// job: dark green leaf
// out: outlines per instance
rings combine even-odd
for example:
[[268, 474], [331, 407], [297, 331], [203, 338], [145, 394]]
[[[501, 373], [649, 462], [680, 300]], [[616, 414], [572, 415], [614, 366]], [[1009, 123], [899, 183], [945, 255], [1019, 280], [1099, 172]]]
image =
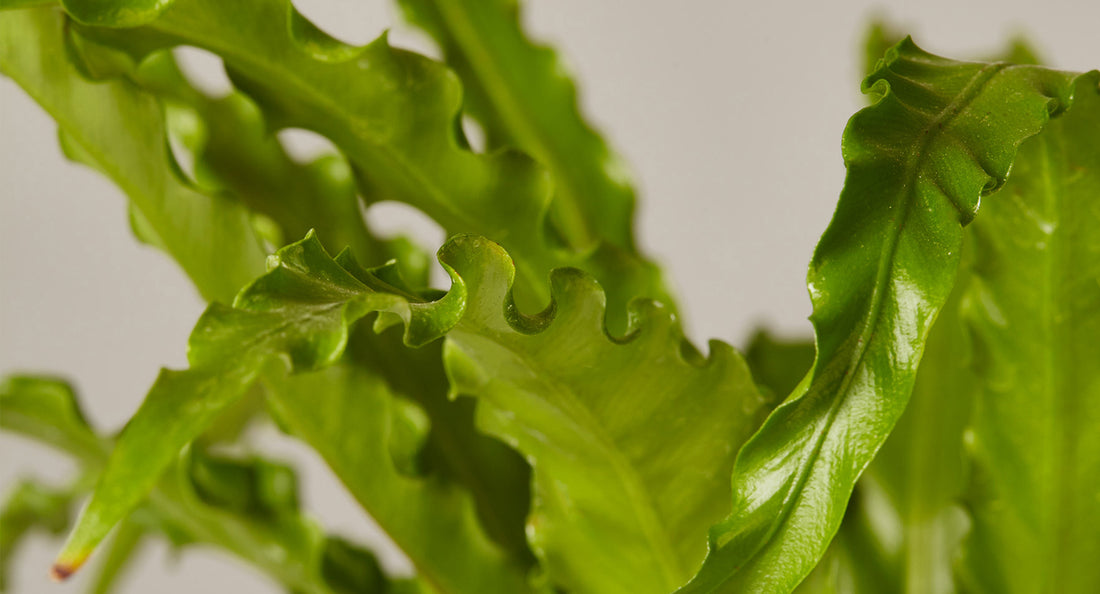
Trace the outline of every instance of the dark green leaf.
[[792, 391], [813, 365], [815, 354], [815, 348], [812, 340], [780, 339], [763, 330], [758, 330], [750, 340], [745, 353], [745, 359], [751, 370], [754, 380], [758, 385], [776, 395], [782, 396]]
[[734, 473], [733, 513], [710, 532], [710, 554], [701, 571], [681, 592], [790, 591], [814, 568], [838, 527], [855, 481], [885, 440], [908, 400], [929, 329], [953, 286], [963, 230], [977, 212], [979, 198], [996, 190], [1004, 181], [1018, 145], [1071, 103], [1074, 76], [1034, 67], [955, 62], [927, 54], [907, 39], [891, 50], [879, 68], [863, 85], [875, 98], [874, 104], [854, 115], [846, 130], [843, 145], [848, 174], [834, 218], [814, 253], [809, 278], [818, 353], [813, 370], [739, 453]]

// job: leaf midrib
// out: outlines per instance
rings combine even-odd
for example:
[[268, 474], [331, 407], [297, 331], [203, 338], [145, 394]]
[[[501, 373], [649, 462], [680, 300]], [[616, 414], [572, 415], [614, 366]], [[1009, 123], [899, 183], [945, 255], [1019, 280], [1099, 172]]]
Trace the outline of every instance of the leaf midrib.
[[1067, 517], [1066, 511], [1073, 508], [1071, 499], [1075, 490], [1070, 478], [1075, 464], [1073, 460], [1073, 439], [1079, 433], [1066, 431], [1066, 420], [1072, 418], [1074, 399], [1066, 397], [1065, 379], [1075, 371], [1058, 363], [1064, 361], [1065, 341], [1064, 324], [1058, 321], [1060, 313], [1065, 310], [1060, 271], [1065, 270], [1062, 221], [1062, 197], [1059, 187], [1065, 188], [1054, 180], [1056, 168], [1053, 161], [1050, 135], [1040, 135], [1036, 140], [1041, 148], [1042, 188], [1049, 202], [1049, 217], [1046, 222], [1051, 224], [1051, 232], [1046, 234], [1048, 238], [1048, 257], [1043, 258], [1047, 280], [1041, 292], [1042, 297], [1041, 316], [1050, 338], [1050, 348], [1045, 349], [1047, 370], [1044, 385], [1053, 412], [1049, 429], [1055, 441], [1051, 449], [1054, 456], [1047, 461], [1054, 470], [1052, 507], [1049, 511], [1053, 519], [1044, 567], [1047, 578], [1042, 581], [1046, 592], [1066, 592], [1063, 577], [1074, 572], [1063, 570], [1063, 562], [1067, 557], [1061, 553], [1067, 546], [1066, 534], [1072, 532], [1069, 528], [1072, 518]]
[[[496, 58], [497, 54], [489, 50], [481, 40], [485, 38], [478, 30], [465, 11], [452, 0], [434, 0], [444, 18], [439, 25], [451, 31], [455, 40], [469, 56], [468, 62], [476, 73], [493, 102], [512, 128], [511, 133], [519, 139], [520, 149], [531, 150], [555, 173], [554, 179], [563, 199], [553, 200], [551, 206], [566, 222], [559, 231], [566, 235], [572, 243], [584, 246], [596, 235], [578, 204], [581, 194], [576, 187], [551, 140], [534, 122], [536, 118], [514, 91]], [[580, 237], [575, 237], [574, 229], [581, 229]]]
[[[674, 589], [680, 585], [680, 578], [684, 573], [679, 557], [675, 552], [671, 537], [655, 505], [637, 471], [629, 460], [617, 447], [613, 439], [607, 435], [602, 426], [571, 388], [556, 380], [540, 382], [541, 385], [550, 385], [558, 399], [541, 398], [582, 429], [581, 433], [593, 436], [620, 478], [622, 484], [630, 497], [630, 506], [648, 542], [660, 569], [665, 589]], [[485, 332], [463, 320], [450, 335], [457, 341], [461, 343], [461, 331], [465, 326], [471, 335], [486, 340], [517, 358], [536, 378], [553, 378], [554, 374], [549, 373], [527, 353], [511, 347], [506, 338], [494, 332]]]
[[[964, 110], [980, 93], [982, 89], [995, 76], [1009, 65], [998, 63], [987, 65], [975, 74], [960, 93], [959, 97], [946, 106], [920, 133], [915, 143], [918, 147], [907, 160], [905, 181], [897, 198], [903, 209], [896, 225], [892, 227], [882, 251], [877, 272], [871, 304], [849, 365], [836, 392], [846, 395], [855, 376], [854, 370], [860, 367], [870, 345], [870, 339], [879, 321], [884, 301], [883, 293], [893, 267], [898, 240], [914, 203], [915, 182], [928, 154], [927, 148], [945, 129], [947, 124]], [[797, 482], [784, 498], [780, 513], [771, 524], [767, 533], [750, 558], [755, 556], [767, 546], [777, 532], [786, 522], [810, 475], [809, 470], [819, 458], [828, 434], [840, 410], [844, 398], [836, 398], [830, 405], [824, 423], [824, 429], [818, 433], [812, 452], [799, 469]], [[947, 195], [948, 200], [958, 209], [957, 204]], [[817, 362], [813, 373], [817, 374]]]

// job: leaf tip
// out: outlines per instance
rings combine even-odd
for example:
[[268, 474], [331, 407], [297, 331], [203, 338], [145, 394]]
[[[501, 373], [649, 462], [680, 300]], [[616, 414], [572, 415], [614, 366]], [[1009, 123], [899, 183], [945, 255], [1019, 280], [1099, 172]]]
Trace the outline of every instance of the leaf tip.
[[49, 574], [51, 580], [58, 583], [64, 582], [81, 568], [87, 558], [87, 554], [74, 558], [68, 558], [65, 556], [60, 557], [51, 567]]

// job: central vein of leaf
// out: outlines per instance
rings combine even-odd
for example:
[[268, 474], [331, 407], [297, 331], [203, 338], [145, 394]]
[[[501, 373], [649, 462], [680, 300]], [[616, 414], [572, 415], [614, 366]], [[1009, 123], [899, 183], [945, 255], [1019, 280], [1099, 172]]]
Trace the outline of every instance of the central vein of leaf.
[[[816, 433], [812, 451], [800, 467], [795, 485], [785, 496], [781, 512], [773, 522], [767, 534], [755, 552], [754, 557], [785, 523], [809, 478], [811, 469], [820, 456], [826, 438], [840, 410], [868, 350], [881, 317], [891, 274], [894, 270], [894, 263], [898, 241], [916, 198], [915, 183], [928, 157], [928, 148], [945, 127], [976, 98], [984, 87], [994, 76], [1005, 68], [1006, 64], [991, 64], [978, 71], [956, 98], [925, 126], [914, 142], [914, 148], [907, 159], [903, 184], [895, 200], [901, 211], [882, 248], [870, 307], [851, 357], [836, 392], [841, 397], [832, 400], [821, 430]], [[820, 383], [815, 381], [810, 389], [819, 389]]]
[[[684, 574], [679, 557], [674, 550], [672, 540], [648, 491], [633, 464], [606, 433], [603, 426], [572, 388], [560, 382], [543, 381], [542, 385], [546, 386], [550, 396], [543, 399], [563, 412], [563, 416], [580, 426], [582, 434], [591, 436], [600, 447], [604, 457], [614, 469], [629, 498], [628, 504], [644, 534], [660, 570], [665, 589], [671, 590], [679, 586]], [[469, 328], [470, 333], [490, 340], [494, 345], [516, 357], [530, 372], [530, 377], [552, 378], [556, 375], [550, 370], [545, 369], [525, 352], [515, 348], [496, 334], [479, 328]], [[461, 342], [461, 333], [453, 332], [451, 337]]]

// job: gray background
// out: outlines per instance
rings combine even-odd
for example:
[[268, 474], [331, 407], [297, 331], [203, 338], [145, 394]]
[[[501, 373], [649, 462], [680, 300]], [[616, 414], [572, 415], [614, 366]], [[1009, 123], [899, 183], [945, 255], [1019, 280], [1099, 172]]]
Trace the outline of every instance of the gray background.
[[[789, 335], [809, 333], [805, 269], [817, 237], [827, 224], [844, 177], [838, 142], [846, 119], [859, 107], [859, 44], [869, 15], [880, 14], [901, 25], [927, 50], [951, 56], [986, 55], [1015, 33], [1026, 32], [1050, 65], [1078, 71], [1100, 66], [1100, 3], [1092, 1], [942, 0], [919, 2], [762, 2], [530, 0], [525, 21], [537, 38], [555, 42], [578, 78], [586, 111], [633, 167], [641, 195], [638, 236], [647, 250], [666, 266], [686, 312], [688, 332], [699, 343], [716, 336], [741, 346], [753, 328], [763, 324]], [[123, 197], [99, 175], [62, 161], [51, 120], [9, 80], [1, 79], [0, 94], [0, 373], [27, 370], [59, 372], [76, 382], [94, 424], [116, 429], [135, 409], [161, 366], [182, 367], [187, 334], [203, 307], [181, 272], [166, 257], [133, 241], [127, 226]], [[267, 578], [212, 552], [189, 549], [177, 562], [159, 542], [144, 553], [139, 568], [125, 581], [122, 592], [278, 592]], [[272, 452], [301, 463], [305, 502], [328, 529], [382, 546], [384, 563], [398, 571], [410, 571], [312, 453], [264, 428], [254, 437]], [[349, 42], [366, 43], [387, 27], [394, 27], [393, 44], [431, 51], [425, 40], [400, 25], [392, 7], [381, 0], [299, 0], [298, 7], [328, 32]], [[6, 491], [21, 474], [63, 481], [71, 467], [46, 450], [0, 435], [0, 490]], [[35, 536], [16, 561], [15, 592], [67, 592], [81, 590], [81, 577], [58, 587], [43, 580], [58, 541]], [[411, 231], [434, 248], [443, 239], [437, 228], [404, 209], [385, 205], [370, 215]], [[211, 57], [192, 50], [184, 57], [213, 90], [224, 84]], [[285, 134], [300, 154], [313, 154], [325, 145], [306, 133]]]

